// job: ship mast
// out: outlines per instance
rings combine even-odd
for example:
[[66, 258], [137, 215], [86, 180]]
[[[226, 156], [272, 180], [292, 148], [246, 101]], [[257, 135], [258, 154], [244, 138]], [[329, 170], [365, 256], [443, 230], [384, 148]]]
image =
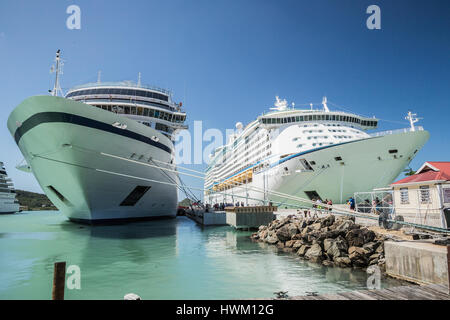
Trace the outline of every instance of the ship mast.
[[60, 50], [58, 49], [56, 53], [55, 64], [56, 65], [53, 65], [51, 69], [51, 73], [55, 72], [55, 82], [54, 87], [52, 91], [52, 96], [58, 96], [58, 92], [62, 97], [62, 91], [59, 82], [60, 74], [62, 74], [62, 62], [60, 59]]
[[421, 118], [417, 118], [417, 114], [413, 113], [410, 111], [408, 111], [408, 113], [406, 117], [404, 118], [407, 120], [409, 120], [411, 128], [411, 131], [415, 131], [415, 128], [414, 123], [418, 122]]

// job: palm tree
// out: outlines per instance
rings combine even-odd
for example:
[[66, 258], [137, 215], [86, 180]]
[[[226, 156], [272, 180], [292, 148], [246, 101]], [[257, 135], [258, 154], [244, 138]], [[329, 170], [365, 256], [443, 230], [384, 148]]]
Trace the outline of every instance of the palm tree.
[[417, 172], [415, 171], [410, 167], [408, 165], [408, 168], [403, 171], [405, 175], [406, 176], [410, 176], [415, 174]]

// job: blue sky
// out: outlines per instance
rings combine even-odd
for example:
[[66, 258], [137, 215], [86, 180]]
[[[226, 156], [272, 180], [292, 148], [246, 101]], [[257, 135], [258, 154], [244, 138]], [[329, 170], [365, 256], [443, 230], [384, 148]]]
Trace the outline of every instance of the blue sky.
[[[183, 102], [191, 127], [194, 120], [202, 120], [204, 128], [232, 129], [237, 121], [247, 123], [273, 105], [275, 94], [297, 104], [321, 101], [324, 94], [331, 101], [356, 113], [388, 120], [380, 122], [379, 130], [408, 127], [404, 117], [409, 108], [424, 118], [419, 124], [430, 130], [431, 138], [411, 164], [415, 169], [428, 160], [441, 161], [450, 160], [449, 135], [450, 110], [448, 97], [450, 86], [450, 1], [366, 1], [362, 0], [256, 1], [103, 1], [97, 0], [59, 1], [39, 1], [3, 0], [0, 4], [0, 89], [2, 99], [0, 117], [0, 161], [4, 161], [17, 188], [40, 192], [39, 186], [32, 175], [20, 172], [13, 167], [23, 159], [6, 127], [7, 117], [16, 105], [29, 96], [46, 93], [52, 86], [53, 77], [48, 73], [56, 50], [61, 48], [65, 62], [62, 89], [96, 80], [98, 70], [102, 71], [102, 81], [136, 80], [138, 72], [142, 73], [142, 82], [169, 88], [174, 92], [175, 99]], [[367, 30], [366, 25], [366, 8], [373, 3], [381, 7], [381, 30]], [[71, 3], [81, 7], [81, 30], [66, 29], [66, 9]], [[187, 184], [202, 187], [202, 181], [185, 178]], [[194, 165], [194, 169], [204, 170], [205, 165]]]

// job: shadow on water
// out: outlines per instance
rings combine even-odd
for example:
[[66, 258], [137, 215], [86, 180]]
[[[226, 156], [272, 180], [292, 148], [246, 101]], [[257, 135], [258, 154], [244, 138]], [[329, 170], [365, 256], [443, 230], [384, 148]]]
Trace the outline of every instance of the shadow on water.
[[149, 221], [129, 222], [121, 224], [117, 223], [105, 225], [92, 225], [80, 224], [69, 221], [62, 222], [60, 226], [63, 231], [78, 234], [86, 234], [87, 231], [90, 236], [95, 238], [118, 239], [142, 239], [158, 237], [170, 237], [176, 235], [177, 219], [169, 219]]

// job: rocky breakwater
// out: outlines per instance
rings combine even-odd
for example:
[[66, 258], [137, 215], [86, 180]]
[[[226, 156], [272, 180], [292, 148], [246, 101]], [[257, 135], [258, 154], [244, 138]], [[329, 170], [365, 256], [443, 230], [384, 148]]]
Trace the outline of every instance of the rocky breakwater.
[[384, 269], [385, 260], [384, 255], [384, 236], [376, 234], [373, 231], [354, 223], [354, 218], [329, 216], [322, 218], [307, 218], [290, 216], [279, 220], [275, 220], [266, 226], [260, 226], [258, 232], [251, 235], [252, 239], [274, 245], [285, 251], [294, 252], [298, 255], [314, 262], [321, 263], [327, 266], [350, 267], [356, 267], [365, 268], [372, 265], [377, 265]]

